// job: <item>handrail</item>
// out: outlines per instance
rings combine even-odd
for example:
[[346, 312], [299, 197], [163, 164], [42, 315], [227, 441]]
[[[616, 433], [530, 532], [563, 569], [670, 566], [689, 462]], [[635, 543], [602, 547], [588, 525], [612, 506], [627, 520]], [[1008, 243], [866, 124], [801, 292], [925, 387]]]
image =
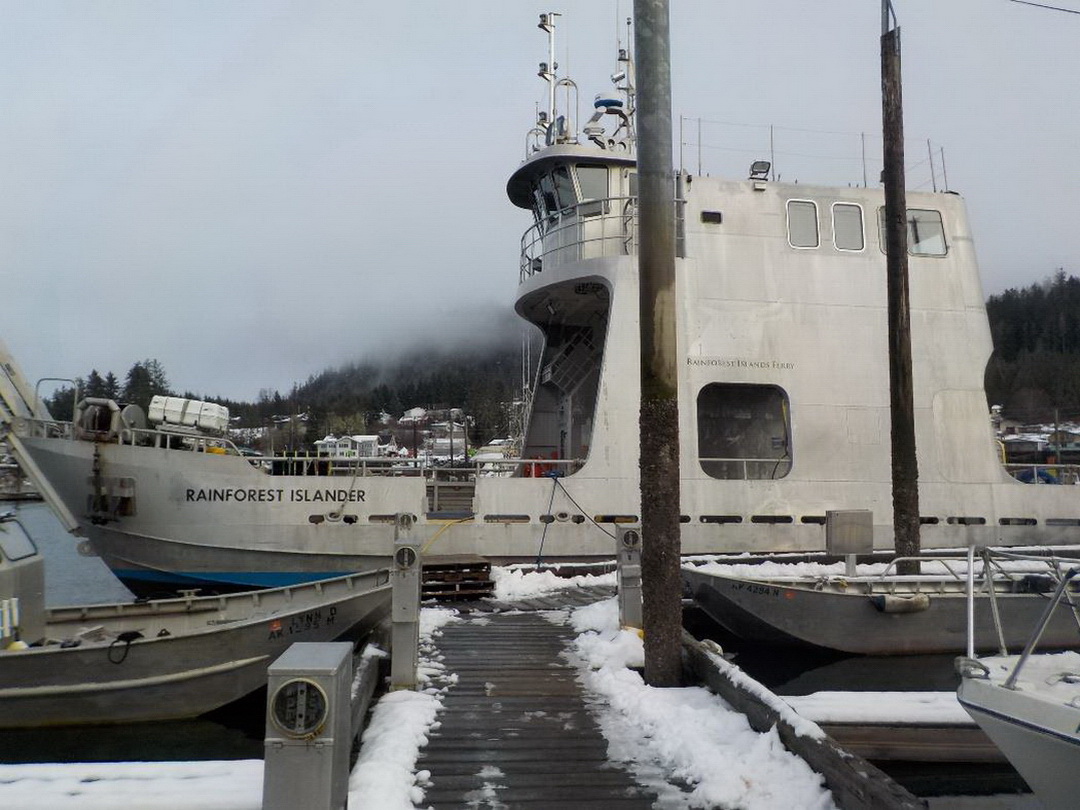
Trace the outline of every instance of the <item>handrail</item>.
[[1003, 684], [1003, 688], [1014, 689], [1021, 670], [1039, 641], [1053, 614], [1053, 613], [1072, 579], [1080, 573], [1080, 569], [1072, 568], [1063, 575], [1052, 597], [1046, 606], [1042, 615], [1010, 675]]
[[[1080, 465], [1073, 464], [1031, 463], [1009, 462], [1003, 464], [1004, 469], [1012, 476], [1023, 483], [1040, 484], [1073, 484], [1080, 483]], [[1020, 476], [1030, 472], [1031, 480], [1021, 479]]]
[[596, 257], [628, 255], [633, 251], [636, 215], [636, 197], [620, 196], [585, 201], [549, 215], [526, 230], [521, 238], [520, 277], [521, 282], [544, 269], [545, 265], [556, 265], [591, 257], [586, 246], [596, 246]]
[[164, 450], [180, 452], [211, 452], [243, 458], [258, 470], [268, 475], [318, 476], [322, 477], [415, 475], [433, 481], [519, 476], [571, 475], [583, 467], [586, 459], [562, 459], [509, 457], [443, 461], [435, 458], [386, 456], [341, 458], [310, 453], [299, 453], [291, 455], [252, 455], [245, 453], [228, 437], [211, 435], [192, 430], [124, 427], [114, 433], [87, 434], [76, 430], [71, 422], [63, 421], [20, 418], [18, 424], [23, 432], [35, 437], [82, 438], [133, 446], [152, 446]]
[[[699, 456], [697, 460], [703, 467], [707, 464], [729, 464], [738, 465], [741, 469], [741, 477], [729, 476], [722, 476], [730, 480], [772, 480], [785, 477], [791, 470], [793, 466], [793, 461], [789, 454], [781, 457], [764, 458], [746, 457], [709, 457]], [[773, 469], [771, 474], [766, 477], [750, 477], [750, 464], [772, 465]], [[777, 476], [777, 472], [783, 469], [783, 475]], [[706, 474], [712, 475], [706, 468]]]

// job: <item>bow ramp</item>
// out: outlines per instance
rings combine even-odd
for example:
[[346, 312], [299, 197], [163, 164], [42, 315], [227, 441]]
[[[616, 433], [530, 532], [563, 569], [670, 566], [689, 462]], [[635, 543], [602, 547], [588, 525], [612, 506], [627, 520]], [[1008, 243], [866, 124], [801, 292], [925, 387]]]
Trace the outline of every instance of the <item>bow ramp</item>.
[[6, 442], [23, 471], [48, 503], [67, 530], [74, 533], [78, 531], [78, 522], [43, 475], [38, 466], [26, 452], [22, 441], [14, 431], [15, 421], [23, 419], [51, 420], [51, 416], [4, 343], [0, 339], [0, 440]]

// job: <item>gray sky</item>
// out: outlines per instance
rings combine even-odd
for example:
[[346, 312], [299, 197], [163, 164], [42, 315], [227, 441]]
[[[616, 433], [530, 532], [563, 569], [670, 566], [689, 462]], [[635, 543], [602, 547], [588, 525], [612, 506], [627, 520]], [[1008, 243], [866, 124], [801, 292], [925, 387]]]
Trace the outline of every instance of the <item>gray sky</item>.
[[[415, 342], [445, 345], [513, 306], [519, 238], [531, 219], [506, 201], [504, 181], [524, 156], [524, 139], [546, 87], [534, 74], [548, 47], [535, 22], [541, 11], [561, 11], [557, 61], [580, 86], [582, 115], [596, 93], [609, 91], [618, 22], [633, 12], [631, 0], [567, 0], [557, 3], [462, 0], [458, 4], [332, 0], [0, 0], [0, 272], [4, 278], [0, 332], [31, 378], [125, 371], [139, 358], [159, 358], [176, 389], [253, 399], [261, 388], [286, 389], [325, 368]], [[944, 149], [948, 185], [967, 199], [987, 295], [1042, 280], [1059, 268], [1080, 276], [1080, 85], [1080, 17], [998, 0], [894, 0], [903, 35], [905, 120], [910, 187], [930, 188], [927, 139], [932, 140], [938, 186], [943, 184], [939, 150]], [[683, 124], [683, 163], [695, 173], [741, 176], [755, 157], [768, 157], [770, 123], [781, 179], [861, 183], [861, 133], [866, 133], [871, 183], [880, 169], [880, 6], [877, 0], [762, 0], [752, 3], [672, 0], [673, 113]]]

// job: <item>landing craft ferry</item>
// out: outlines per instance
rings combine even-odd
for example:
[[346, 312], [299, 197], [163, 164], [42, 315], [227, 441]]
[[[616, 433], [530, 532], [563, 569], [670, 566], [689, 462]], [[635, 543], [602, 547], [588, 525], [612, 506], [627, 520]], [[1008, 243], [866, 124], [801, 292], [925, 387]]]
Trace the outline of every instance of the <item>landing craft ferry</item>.
[[[638, 436], [638, 281], [633, 64], [621, 51], [613, 93], [600, 97], [581, 132], [556, 105], [556, 94], [573, 86], [542, 64], [549, 102], [528, 135], [527, 155], [506, 184], [510, 202], [533, 213], [534, 224], [522, 236], [516, 311], [545, 335], [516, 459], [451, 474], [412, 461], [246, 458], [223, 435], [224, 422], [193, 402], [146, 418], [136, 408], [86, 400], [71, 424], [48, 419], [7, 354], [0, 377], [14, 449], [68, 524], [135, 591], [208, 585], [222, 588], [278, 585], [388, 564], [397, 512], [416, 515], [414, 533], [427, 555], [479, 554], [494, 561], [611, 558], [616, 526], [639, 521]], [[872, 510], [876, 548], [892, 548], [886, 283], [882, 189], [781, 183], [770, 180], [767, 166], [755, 165], [748, 179], [720, 179], [679, 172], [674, 178], [683, 552], [821, 550], [826, 510]], [[912, 338], [922, 536], [925, 547], [1077, 541], [1080, 501], [1069, 487], [1023, 485], [1006, 474], [995, 452], [982, 379], [992, 344], [964, 201], [954, 193], [911, 192], [908, 198]], [[553, 16], [540, 24], [553, 38]]]

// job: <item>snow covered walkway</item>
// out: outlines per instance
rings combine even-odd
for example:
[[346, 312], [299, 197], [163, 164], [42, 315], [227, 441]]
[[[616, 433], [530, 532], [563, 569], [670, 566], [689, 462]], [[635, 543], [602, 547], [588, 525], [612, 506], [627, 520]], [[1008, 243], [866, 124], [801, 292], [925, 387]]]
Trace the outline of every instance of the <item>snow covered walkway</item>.
[[458, 677], [443, 699], [438, 728], [432, 732], [416, 766], [429, 772], [425, 801], [431, 807], [516, 806], [526, 802], [542, 802], [547, 807], [579, 807], [586, 804], [605, 807], [652, 808], [655, 794], [640, 787], [622, 767], [608, 763], [608, 744], [586, 704], [575, 667], [562, 654], [574, 638], [567, 625], [546, 620], [545, 614], [516, 612], [471, 618], [446, 626], [436, 644], [444, 665]]

